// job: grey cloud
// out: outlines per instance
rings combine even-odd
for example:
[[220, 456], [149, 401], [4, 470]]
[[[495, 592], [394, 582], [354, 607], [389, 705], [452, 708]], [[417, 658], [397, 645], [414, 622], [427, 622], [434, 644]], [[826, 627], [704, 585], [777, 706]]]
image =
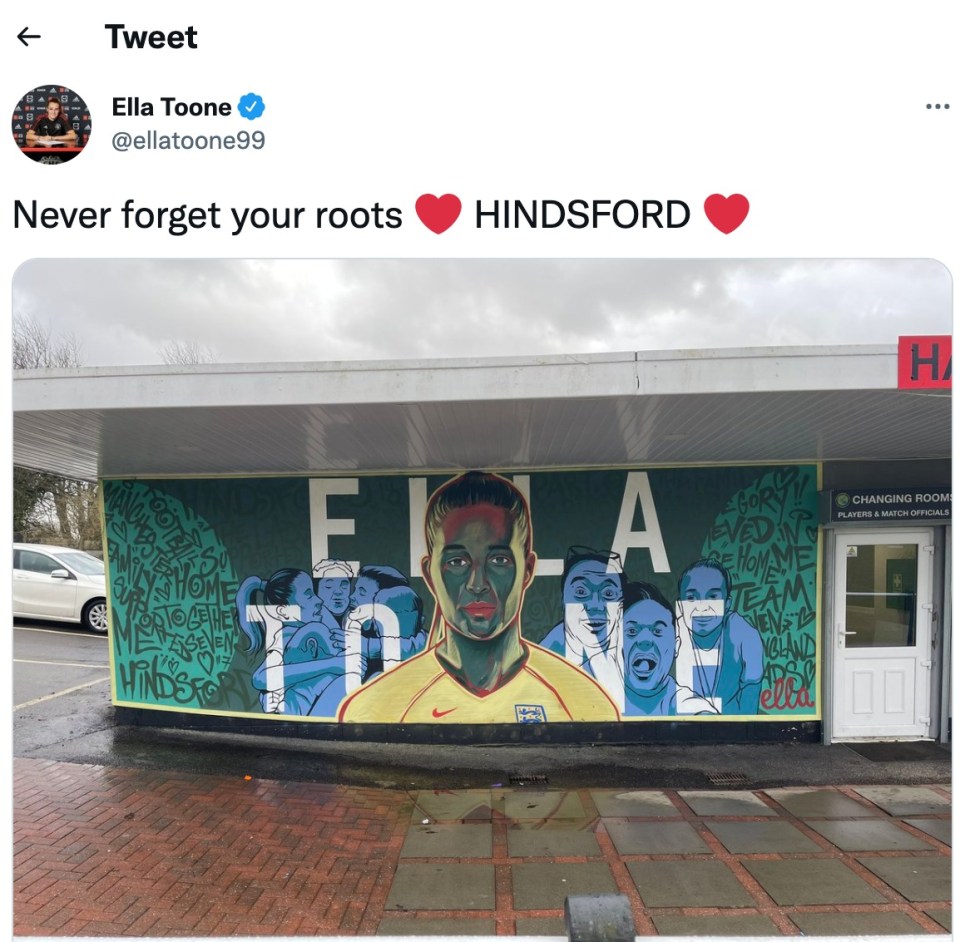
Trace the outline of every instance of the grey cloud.
[[949, 274], [936, 261], [915, 260], [220, 260], [33, 260], [20, 268], [14, 278], [14, 310], [79, 336], [90, 365], [159, 362], [158, 349], [169, 340], [196, 342], [212, 349], [221, 362], [450, 357], [792, 344], [893, 343], [899, 334], [950, 332], [951, 286]]

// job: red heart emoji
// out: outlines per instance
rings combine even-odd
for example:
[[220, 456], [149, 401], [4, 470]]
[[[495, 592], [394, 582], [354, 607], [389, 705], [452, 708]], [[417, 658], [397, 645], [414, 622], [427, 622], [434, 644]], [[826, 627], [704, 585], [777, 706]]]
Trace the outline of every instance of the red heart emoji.
[[749, 203], [746, 197], [740, 194], [734, 194], [728, 197], [718, 194], [714, 194], [705, 199], [704, 210], [708, 219], [717, 229], [726, 234], [731, 233], [743, 223], [749, 211]]
[[461, 210], [461, 201], [457, 196], [449, 193], [439, 197], [432, 194], [424, 194], [417, 199], [415, 206], [417, 214], [423, 224], [434, 233], [440, 234], [450, 227], [459, 217]]

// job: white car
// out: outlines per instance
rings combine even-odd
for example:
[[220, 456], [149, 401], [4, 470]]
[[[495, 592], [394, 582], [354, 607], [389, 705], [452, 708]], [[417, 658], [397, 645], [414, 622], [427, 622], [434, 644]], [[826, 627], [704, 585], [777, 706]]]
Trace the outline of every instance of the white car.
[[79, 550], [51, 545], [15, 543], [13, 547], [13, 616], [80, 623], [92, 632], [105, 633], [108, 627], [104, 564], [100, 559]]

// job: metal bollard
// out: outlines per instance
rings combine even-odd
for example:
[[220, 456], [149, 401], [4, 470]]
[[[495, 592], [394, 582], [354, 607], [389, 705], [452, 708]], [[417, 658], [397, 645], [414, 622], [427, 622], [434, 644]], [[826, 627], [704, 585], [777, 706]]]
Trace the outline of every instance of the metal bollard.
[[620, 894], [567, 895], [564, 907], [566, 928], [569, 942], [634, 942], [636, 935], [635, 923], [628, 898]]

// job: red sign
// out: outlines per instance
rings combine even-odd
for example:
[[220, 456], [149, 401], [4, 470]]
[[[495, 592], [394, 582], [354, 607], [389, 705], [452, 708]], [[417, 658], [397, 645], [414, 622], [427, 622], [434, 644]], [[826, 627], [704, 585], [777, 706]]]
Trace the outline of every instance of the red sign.
[[941, 336], [900, 336], [898, 346], [898, 389], [952, 389], [952, 338], [949, 334]]

